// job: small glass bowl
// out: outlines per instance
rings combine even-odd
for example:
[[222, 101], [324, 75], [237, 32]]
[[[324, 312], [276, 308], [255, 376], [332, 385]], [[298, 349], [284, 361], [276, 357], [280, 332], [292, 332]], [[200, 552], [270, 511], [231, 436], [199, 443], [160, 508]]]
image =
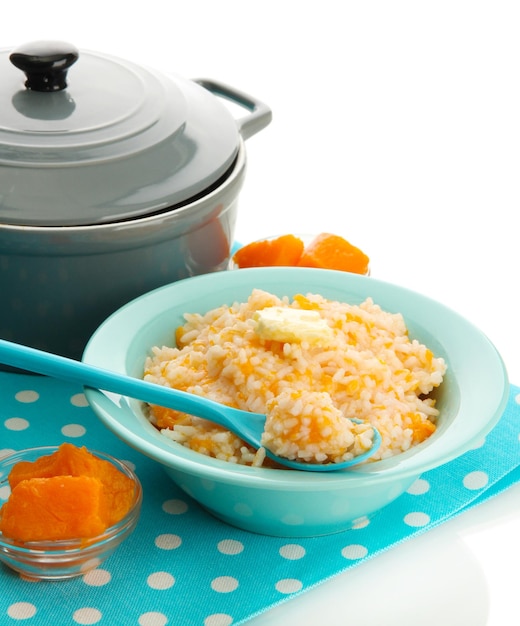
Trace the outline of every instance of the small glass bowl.
[[[93, 538], [50, 541], [22, 542], [6, 538], [0, 531], [0, 561], [27, 578], [42, 580], [60, 580], [80, 576], [97, 567], [110, 556], [123, 541], [132, 533], [138, 521], [142, 502], [142, 487], [135, 473], [124, 463], [105, 453], [94, 451], [90, 451], [96, 456], [110, 462], [133, 481], [135, 485], [134, 500], [132, 507], [126, 516], [118, 523], [110, 527], [102, 534]], [[0, 507], [7, 499], [10, 492], [8, 477], [11, 468], [20, 461], [34, 461], [41, 456], [53, 454], [58, 448], [54, 446], [25, 449], [0, 458]]]
[[[232, 251], [232, 253], [228, 263], [228, 270], [234, 270], [241, 269], [239, 265], [234, 261], [234, 255], [244, 244], [238, 244]], [[297, 237], [303, 242], [304, 246], [306, 246], [312, 242], [318, 233], [314, 234], [290, 233]], [[263, 237], [255, 241], [268, 241], [277, 239], [283, 235], [275, 235]], [[371, 272], [369, 266], [367, 272], [363, 275], [370, 276]]]

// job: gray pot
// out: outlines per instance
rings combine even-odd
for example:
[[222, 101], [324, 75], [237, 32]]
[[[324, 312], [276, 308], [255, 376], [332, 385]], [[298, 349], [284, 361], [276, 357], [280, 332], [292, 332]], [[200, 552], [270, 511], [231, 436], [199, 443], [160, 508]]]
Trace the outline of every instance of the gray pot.
[[[0, 51], [0, 306], [0, 337], [79, 359], [91, 333], [111, 312], [146, 291], [185, 277], [226, 269], [234, 236], [238, 196], [244, 180], [246, 165], [244, 140], [266, 126], [272, 118], [269, 108], [255, 98], [215, 81], [186, 79], [158, 73], [116, 58], [82, 51], [62, 42], [36, 42], [12, 52]], [[223, 97], [247, 109], [245, 117], [236, 120], [223, 103]]]

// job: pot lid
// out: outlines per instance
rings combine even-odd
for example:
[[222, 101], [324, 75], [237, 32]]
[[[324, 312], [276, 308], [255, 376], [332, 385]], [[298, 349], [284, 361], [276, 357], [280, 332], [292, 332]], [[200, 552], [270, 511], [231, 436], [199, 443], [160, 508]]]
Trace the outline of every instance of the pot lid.
[[[0, 222], [16, 225], [56, 226], [97, 224], [132, 219], [186, 204], [214, 188], [227, 176], [238, 152], [241, 127], [221, 100], [204, 83], [163, 74], [122, 59], [89, 51], [78, 51], [71, 43], [46, 41], [27, 44], [13, 51], [0, 50]], [[271, 120], [263, 110], [263, 127]]]

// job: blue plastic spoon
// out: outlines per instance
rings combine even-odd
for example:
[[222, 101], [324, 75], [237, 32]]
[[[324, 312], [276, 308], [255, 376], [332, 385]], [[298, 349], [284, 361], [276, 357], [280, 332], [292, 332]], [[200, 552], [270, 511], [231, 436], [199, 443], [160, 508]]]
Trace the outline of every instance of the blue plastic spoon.
[[[111, 392], [141, 400], [145, 402], [167, 407], [215, 422], [231, 431], [256, 449], [262, 447], [261, 439], [267, 415], [236, 409], [196, 395], [113, 372], [61, 356], [0, 339], [0, 363], [29, 371], [80, 384], [87, 387]], [[312, 471], [335, 471], [347, 468], [360, 463], [374, 454], [381, 445], [381, 434], [374, 428], [373, 445], [369, 450], [345, 462], [323, 464], [294, 461], [275, 455], [266, 448], [266, 455], [281, 465], [294, 469]], [[352, 420], [359, 424], [361, 420]]]

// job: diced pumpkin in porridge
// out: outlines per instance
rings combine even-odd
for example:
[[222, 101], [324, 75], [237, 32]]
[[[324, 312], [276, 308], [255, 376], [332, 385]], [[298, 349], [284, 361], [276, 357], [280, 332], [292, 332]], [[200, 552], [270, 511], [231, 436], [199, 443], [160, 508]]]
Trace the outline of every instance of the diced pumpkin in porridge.
[[301, 460], [314, 463], [339, 462], [350, 459], [372, 446], [373, 430], [369, 425], [354, 423], [334, 406], [331, 396], [326, 392], [300, 391], [286, 390], [267, 402], [267, 418], [261, 443], [274, 454], [293, 460]]
[[412, 414], [411, 419], [411, 427], [413, 432], [412, 439], [414, 443], [420, 443], [426, 440], [436, 430], [436, 426], [429, 420], [422, 419], [419, 414]]
[[154, 424], [158, 429], [167, 428], [173, 428], [177, 425], [189, 422], [190, 418], [184, 413], [166, 407], [162, 407], [157, 405], [150, 406], [150, 408], [154, 417]]

